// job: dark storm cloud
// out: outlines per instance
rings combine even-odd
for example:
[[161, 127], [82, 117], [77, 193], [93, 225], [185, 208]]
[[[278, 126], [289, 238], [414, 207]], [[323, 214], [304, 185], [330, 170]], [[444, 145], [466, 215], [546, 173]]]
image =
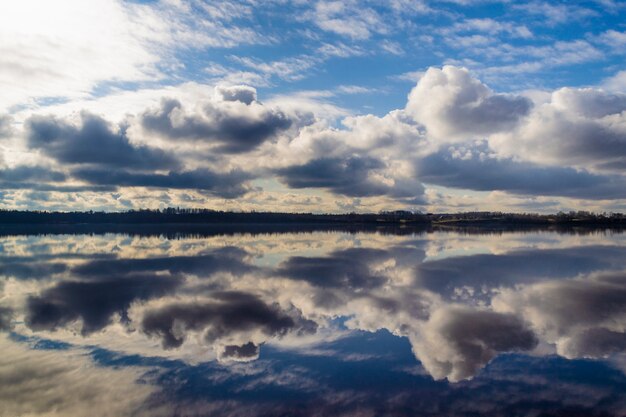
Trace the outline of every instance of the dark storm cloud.
[[457, 289], [466, 288], [474, 291], [472, 298], [487, 300], [491, 297], [493, 289], [504, 287], [513, 287], [518, 284], [535, 282], [547, 278], [566, 278], [601, 270], [620, 269], [626, 256], [626, 248], [615, 246], [600, 245], [558, 249], [536, 249], [520, 250], [499, 254], [480, 254], [447, 258], [425, 262], [417, 266], [416, 272], [417, 282], [427, 289], [449, 298], [454, 296]]
[[454, 188], [461, 188], [479, 191], [490, 191], [497, 190], [526, 195], [545, 195], [582, 198], [618, 199], [626, 197], [626, 180], [621, 176], [598, 175], [568, 167], [544, 166], [526, 162], [520, 162], [510, 159], [500, 159], [471, 155], [471, 157], [453, 157], [449, 150], [443, 150], [416, 161], [416, 173], [422, 182]]
[[116, 130], [105, 120], [98, 116], [83, 112], [81, 116], [81, 123], [79, 127], [52, 116], [32, 116], [25, 123], [29, 148], [39, 149], [44, 153], [62, 163], [75, 164], [93, 164], [116, 168], [125, 167], [135, 169], [170, 169], [178, 167], [179, 163], [176, 159], [162, 150], [143, 146], [138, 146], [131, 144], [123, 126]]
[[198, 169], [190, 171], [176, 172], [171, 172], [167, 174], [145, 173], [138, 173], [122, 170], [81, 168], [71, 171], [72, 176], [83, 181], [96, 185], [105, 186], [138, 187], [147, 187], [181, 189], [193, 189], [206, 191], [225, 198], [235, 198], [246, 194], [249, 190], [244, 183], [252, 178], [250, 174], [240, 171], [232, 171], [224, 173], [215, 172], [208, 169]]
[[304, 319], [298, 314], [288, 314], [276, 305], [269, 305], [254, 295], [242, 292], [230, 291], [212, 293], [212, 300], [184, 303], [176, 303], [148, 311], [144, 314], [142, 322], [142, 329], [147, 335], [160, 337], [164, 348], [173, 348], [181, 346], [185, 339], [187, 331], [204, 331], [204, 337], [210, 343], [214, 343], [225, 337], [242, 332], [259, 331], [268, 336], [283, 336], [290, 332], [311, 333], [315, 331], [317, 326], [314, 322]]
[[163, 99], [159, 108], [145, 112], [141, 117], [141, 123], [146, 130], [174, 139], [180, 139], [200, 141], [217, 144], [217, 151], [227, 153], [243, 153], [253, 149], [280, 132], [289, 128], [293, 122], [289, 117], [280, 111], [269, 109], [252, 100], [249, 92], [235, 91], [231, 92], [223, 91], [221, 96], [226, 99], [226, 103], [236, 101], [241, 102], [240, 106], [227, 106], [219, 102], [205, 104], [201, 114], [186, 114], [180, 102], [173, 99]]
[[531, 350], [538, 344], [537, 338], [527, 325], [516, 316], [511, 314], [504, 314], [486, 310], [480, 310], [459, 306], [450, 306], [435, 311], [418, 336], [412, 338], [413, 348], [418, 358], [433, 377], [437, 379], [446, 378], [453, 382], [472, 377], [486, 364], [499, 353], [503, 352]]
[[77, 320], [82, 319], [82, 334], [88, 334], [100, 330], [109, 324], [113, 314], [118, 313], [124, 319], [131, 303], [136, 300], [144, 300], [165, 295], [173, 291], [182, 284], [182, 278], [177, 276], [143, 275], [131, 275], [123, 277], [108, 278], [86, 282], [78, 281], [67, 281], [59, 283], [35, 296], [30, 296], [27, 300], [26, 306], [27, 312], [25, 321], [28, 327], [34, 330], [54, 330]]
[[390, 185], [375, 181], [370, 178], [371, 174], [386, 167], [384, 163], [378, 159], [366, 156], [352, 156], [345, 158], [324, 158], [314, 159], [302, 165], [295, 165], [277, 170], [276, 173], [282, 181], [292, 188], [325, 188], [336, 194], [354, 197], [362, 197], [386, 195], [397, 198], [407, 198], [420, 199], [424, 190], [421, 184], [411, 181], [411, 184], [405, 184], [400, 181], [394, 185]]
[[162, 271], [168, 271], [173, 274], [180, 273], [189, 273], [208, 276], [217, 272], [225, 271], [240, 274], [250, 271], [254, 268], [245, 262], [248, 253], [241, 249], [234, 247], [228, 247], [215, 250], [207, 254], [192, 256], [176, 256], [153, 258], [129, 259], [115, 259], [95, 260], [79, 265], [71, 271], [75, 274], [85, 277], [116, 276], [120, 274], [142, 273]]
[[371, 273], [369, 263], [389, 258], [387, 251], [371, 249], [359, 249], [355, 248], [336, 252], [326, 257], [304, 257], [298, 256], [290, 258], [282, 264], [276, 272], [280, 275], [289, 277], [293, 279], [306, 281], [317, 287], [328, 288], [357, 289], [369, 289], [378, 287], [386, 283], [386, 277]]

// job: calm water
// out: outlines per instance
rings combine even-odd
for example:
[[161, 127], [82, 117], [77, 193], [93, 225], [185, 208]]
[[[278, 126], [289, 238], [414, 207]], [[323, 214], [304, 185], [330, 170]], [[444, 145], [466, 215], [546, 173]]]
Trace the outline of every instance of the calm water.
[[131, 235], [127, 234], [21, 235], [0, 238], [0, 416], [286, 415], [419, 416], [460, 415], [545, 416], [626, 415], [626, 234], [590, 233], [521, 232], [481, 234], [447, 232], [386, 234], [370, 232], [348, 233], [336, 232], [206, 235]]

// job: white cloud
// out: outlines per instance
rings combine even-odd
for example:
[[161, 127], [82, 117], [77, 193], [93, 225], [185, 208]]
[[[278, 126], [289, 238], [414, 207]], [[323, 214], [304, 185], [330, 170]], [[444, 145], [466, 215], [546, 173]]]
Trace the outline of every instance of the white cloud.
[[549, 164], [562, 164], [572, 166], [621, 171], [626, 164], [626, 95], [610, 94], [600, 90], [563, 88], [552, 93], [550, 102], [535, 107], [527, 119], [515, 129], [495, 135], [490, 140], [491, 146], [502, 155], [515, 156], [538, 163]]
[[357, 40], [361, 40], [369, 38], [372, 33], [386, 33], [388, 30], [383, 18], [374, 10], [354, 1], [318, 1], [315, 5], [315, 9], [304, 16], [315, 23], [320, 29]]
[[420, 79], [409, 95], [406, 110], [415, 120], [426, 126], [427, 133], [438, 140], [445, 141], [465, 140], [474, 137], [509, 129], [515, 126], [530, 110], [531, 104], [529, 100], [523, 97], [504, 94], [496, 94], [478, 80], [472, 77], [467, 69], [446, 66], [441, 69], [431, 68]]
[[39, 0], [26, 0], [21, 2], [1, 2], [0, 7], [0, 88], [3, 92], [0, 102], [0, 108], [35, 104], [38, 99], [50, 98], [62, 100], [87, 97], [101, 84], [128, 82], [154, 82], [167, 76], [167, 72], [180, 65], [175, 56], [177, 49], [231, 46], [242, 43], [255, 43], [264, 41], [250, 28], [228, 27], [216, 20], [209, 20], [197, 15], [186, 6], [170, 3], [144, 4], [103, 0], [90, 1], [66, 0], [52, 2]]
[[623, 271], [613, 273], [600, 273], [569, 280], [555, 280], [524, 286], [517, 290], [505, 290], [493, 300], [494, 307], [500, 311], [515, 312], [527, 320], [543, 339], [556, 345], [559, 354], [569, 358], [577, 358], [586, 357], [599, 358], [623, 351], [626, 347], [626, 306], [622, 301], [626, 295], [626, 279]]
[[614, 75], [604, 80], [601, 85], [604, 88], [610, 91], [626, 93], [626, 70], [624, 71], [620, 71]]
[[425, 368], [436, 380], [446, 378], [453, 383], [473, 377], [481, 368], [499, 353], [511, 351], [524, 351], [533, 349], [538, 342], [532, 331], [515, 315], [484, 310], [473, 309], [463, 306], [448, 306], [434, 311], [418, 334], [410, 338], [414, 352]]

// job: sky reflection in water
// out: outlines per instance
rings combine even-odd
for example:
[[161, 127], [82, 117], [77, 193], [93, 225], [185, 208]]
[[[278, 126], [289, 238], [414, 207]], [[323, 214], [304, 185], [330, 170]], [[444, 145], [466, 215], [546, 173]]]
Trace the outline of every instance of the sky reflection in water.
[[220, 235], [171, 239], [160, 236], [101, 235], [0, 236], [0, 415], [90, 415], [96, 407], [102, 415], [356, 415], [624, 415], [626, 403], [626, 235], [617, 233], [561, 234], [551, 232], [476, 234], [445, 232], [405, 234], [320, 232], [306, 233]]

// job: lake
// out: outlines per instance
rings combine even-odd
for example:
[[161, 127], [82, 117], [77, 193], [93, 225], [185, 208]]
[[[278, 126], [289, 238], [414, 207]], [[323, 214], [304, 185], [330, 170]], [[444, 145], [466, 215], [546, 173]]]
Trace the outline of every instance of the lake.
[[35, 226], [26, 231], [3, 231], [0, 241], [0, 416], [200, 416], [207, 415], [260, 416], [290, 415], [299, 416], [480, 416], [626, 416], [626, 233], [607, 230], [418, 230], [397, 228], [381, 230], [250, 230], [148, 229], [110, 233], [105, 230], [38, 230]]

